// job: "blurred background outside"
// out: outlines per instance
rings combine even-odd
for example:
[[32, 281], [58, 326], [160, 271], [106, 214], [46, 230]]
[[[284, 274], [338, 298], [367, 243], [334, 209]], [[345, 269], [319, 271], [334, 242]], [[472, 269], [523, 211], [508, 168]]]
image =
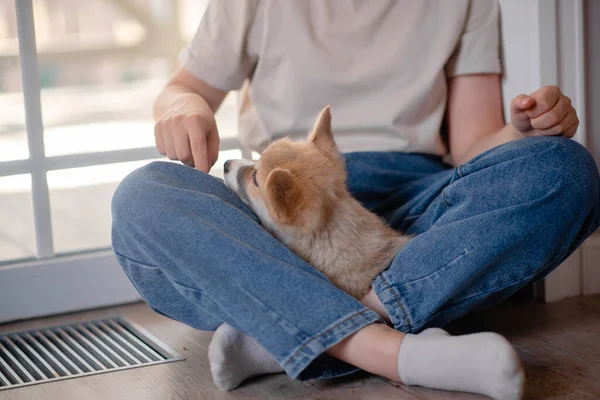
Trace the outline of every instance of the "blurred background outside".
[[[154, 146], [152, 104], [157, 94], [176, 66], [178, 53], [192, 37], [206, 7], [207, 0], [33, 0], [40, 76], [45, 148], [47, 157]], [[56, 254], [110, 247], [110, 200], [117, 184], [126, 174], [149, 161], [140, 161], [49, 171], [47, 176], [50, 193], [52, 226]], [[28, 158], [15, 11], [15, 0], [0, 0], [0, 162]], [[0, 177], [0, 262], [33, 257], [35, 248], [30, 174]], [[221, 137], [234, 137], [237, 133], [237, 111], [235, 93], [231, 93], [216, 116]], [[222, 153], [213, 173], [220, 175], [223, 159], [240, 157], [240, 151], [232, 150]]]

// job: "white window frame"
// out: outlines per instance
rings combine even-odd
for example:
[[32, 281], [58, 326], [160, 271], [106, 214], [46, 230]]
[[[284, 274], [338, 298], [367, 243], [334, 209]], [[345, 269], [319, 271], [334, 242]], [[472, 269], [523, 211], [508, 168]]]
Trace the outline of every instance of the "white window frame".
[[[36, 259], [0, 266], [0, 322], [130, 302], [141, 299], [120, 267], [112, 251], [104, 249], [73, 255], [56, 255], [54, 250], [47, 171], [152, 159], [162, 157], [153, 146], [141, 148], [46, 157], [43, 134], [44, 128], [42, 119], [38, 63], [35, 35], [33, 0], [15, 0], [27, 139], [29, 159], [0, 162], [0, 177], [21, 174], [30, 174], [35, 235]], [[236, 138], [223, 138], [220, 143], [220, 151], [242, 149], [240, 141]]]

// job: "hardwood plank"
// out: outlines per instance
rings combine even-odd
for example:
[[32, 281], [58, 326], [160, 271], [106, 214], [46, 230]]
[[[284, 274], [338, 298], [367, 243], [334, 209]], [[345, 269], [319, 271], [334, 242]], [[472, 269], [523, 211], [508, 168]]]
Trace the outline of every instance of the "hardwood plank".
[[[221, 392], [213, 385], [206, 353], [213, 333], [199, 331], [154, 313], [143, 303], [21, 322], [0, 326], [0, 333], [35, 328], [40, 326], [75, 322], [116, 315], [122, 315], [145, 328], [186, 358], [182, 361], [72, 379], [0, 392], [0, 400], [62, 400], [79, 399], [94, 400], [171, 399], [175, 400], [204, 399], [225, 400], [270, 399], [363, 399], [367, 398], [403, 400], [481, 399], [485, 397], [461, 393], [445, 392], [415, 387], [406, 387], [363, 373], [337, 379], [305, 382], [293, 381], [283, 374], [266, 376], [251, 380], [234, 392]], [[600, 399], [600, 296], [596, 297], [568, 299], [554, 304], [540, 304], [525, 302], [507, 302], [498, 307], [474, 314], [451, 325], [449, 329], [453, 334], [487, 330], [496, 331], [506, 336], [518, 350], [527, 372], [526, 396], [527, 400], [548, 399]]]
[[507, 337], [516, 347], [523, 362], [527, 378], [525, 399], [600, 399], [600, 296], [570, 298], [553, 304], [508, 302], [491, 310], [479, 312], [454, 323], [448, 329], [453, 333], [462, 333], [485, 330], [497, 331]]

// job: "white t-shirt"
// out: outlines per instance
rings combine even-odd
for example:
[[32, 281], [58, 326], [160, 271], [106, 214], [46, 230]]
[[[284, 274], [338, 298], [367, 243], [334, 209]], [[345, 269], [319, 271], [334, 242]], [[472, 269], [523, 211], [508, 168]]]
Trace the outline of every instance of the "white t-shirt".
[[445, 155], [447, 151], [439, 135], [447, 100], [447, 78], [451, 76], [482, 73], [500, 73], [499, 48], [499, 8], [496, 0], [212, 0], [192, 41], [181, 53], [180, 60], [186, 70], [213, 86], [226, 91], [240, 89], [248, 78], [247, 97], [240, 108], [239, 131], [242, 142], [251, 149], [260, 152], [275, 138], [286, 136], [304, 138], [322, 107], [331, 104], [334, 137], [342, 151], [403, 151]]

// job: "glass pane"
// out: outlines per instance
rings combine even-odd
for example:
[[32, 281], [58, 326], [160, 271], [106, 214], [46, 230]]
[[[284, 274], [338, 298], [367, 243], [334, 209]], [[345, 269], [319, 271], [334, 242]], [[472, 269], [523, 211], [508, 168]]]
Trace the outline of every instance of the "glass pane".
[[21, 84], [20, 65], [18, 55], [18, 46], [14, 0], [0, 0], [0, 162], [28, 158], [29, 154], [26, 141], [24, 107]]
[[[45, 128], [45, 140], [46, 155], [51, 156], [80, 153], [106, 151], [142, 147], [153, 147], [155, 144], [153, 130], [154, 123], [151, 117], [144, 120], [128, 120], [124, 118], [118, 121], [99, 121], [83, 124], [65, 125]], [[219, 132], [221, 138], [237, 136], [237, 110], [235, 93], [230, 93], [224, 101], [216, 116]], [[146, 104], [150, 111], [152, 104]], [[72, 101], [79, 101], [79, 98]]]
[[[41, 56], [39, 62], [46, 149], [47, 156], [150, 146], [154, 145], [152, 129], [152, 102], [173, 69], [175, 52], [164, 48], [177, 38], [169, 27], [171, 18], [155, 14], [159, 7], [168, 12], [172, 2], [146, 0], [136, 1], [135, 9], [130, 13], [119, 5], [128, 3], [103, 0], [74, 1], [70, 0], [35, 0], [34, 5], [37, 45]], [[145, 16], [150, 16], [151, 26], [143, 26]], [[166, 39], [163, 43], [157, 39], [158, 31]], [[136, 17], [135, 12], [138, 7], [143, 16]]]
[[31, 196], [31, 176], [27, 174], [3, 177], [0, 178], [0, 263], [15, 259], [30, 258], [35, 256], [35, 240], [32, 203]]
[[[110, 208], [111, 198], [118, 184], [129, 172], [151, 161], [141, 161], [94, 166], [53, 171], [47, 173], [48, 183], [50, 190], [51, 214], [52, 219], [54, 244], [56, 253], [64, 253], [104, 248], [108, 248], [110, 244], [111, 213]], [[223, 163], [229, 158], [239, 158], [242, 153], [238, 150], [221, 152], [217, 163], [211, 172], [216, 176], [222, 177], [223, 171]]]
[[[177, 64], [177, 55], [188, 39], [189, 31], [196, 28], [204, 11], [204, 1], [184, 1], [177, 7], [178, 2], [167, 0], [135, 0], [135, 10], [122, 2], [103, 0], [35, 0], [34, 5], [38, 51], [44, 55], [40, 57], [40, 77], [42, 88], [42, 105], [45, 128], [46, 155], [50, 156], [154, 146], [152, 108], [153, 102]], [[226, 100], [218, 117], [223, 137], [235, 136], [237, 131], [235, 96]], [[184, 14], [186, 10], [195, 12], [190, 15]], [[181, 14], [176, 18], [176, 10]], [[142, 15], [137, 16], [137, 9]]]
[[62, 253], [110, 247], [110, 236], [111, 216], [110, 205], [111, 199], [118, 182], [135, 169], [150, 161], [140, 161], [52, 171], [47, 172], [47, 178], [50, 191], [50, 203], [55, 253]]

